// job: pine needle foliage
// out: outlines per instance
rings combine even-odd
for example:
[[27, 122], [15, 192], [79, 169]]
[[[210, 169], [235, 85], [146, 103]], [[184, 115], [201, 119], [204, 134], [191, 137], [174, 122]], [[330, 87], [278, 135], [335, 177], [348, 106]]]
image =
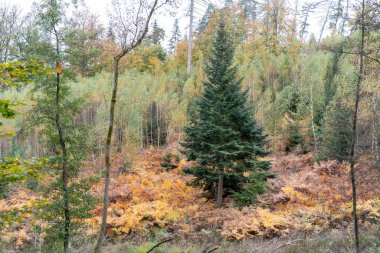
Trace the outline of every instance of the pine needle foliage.
[[[241, 80], [237, 78], [238, 67], [234, 65], [234, 46], [229, 34], [226, 29], [224, 20], [220, 20], [213, 44], [213, 48], [204, 68], [207, 78], [203, 83], [203, 93], [196, 102], [195, 111], [190, 117], [190, 124], [183, 129], [187, 135], [185, 141], [181, 144], [183, 148], [182, 152], [189, 161], [197, 161], [197, 166], [185, 169], [186, 172], [195, 176], [192, 184], [200, 187], [214, 195], [219, 176], [223, 175], [225, 193], [229, 194], [233, 191], [240, 192], [244, 190], [242, 186], [250, 180], [242, 174], [248, 172], [257, 173], [270, 169], [270, 162], [257, 159], [270, 153], [263, 148], [266, 143], [266, 137], [256, 123], [253, 117], [253, 108], [247, 105], [248, 93], [241, 91]], [[266, 177], [261, 178], [264, 182]]]

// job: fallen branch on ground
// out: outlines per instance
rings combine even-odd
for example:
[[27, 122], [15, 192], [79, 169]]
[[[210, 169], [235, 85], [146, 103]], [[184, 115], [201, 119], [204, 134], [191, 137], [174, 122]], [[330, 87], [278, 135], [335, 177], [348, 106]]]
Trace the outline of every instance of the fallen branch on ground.
[[156, 248], [160, 246], [162, 244], [173, 240], [173, 238], [169, 238], [165, 239], [161, 241], [155, 245], [150, 249], [145, 253], [149, 253], [151, 252]]

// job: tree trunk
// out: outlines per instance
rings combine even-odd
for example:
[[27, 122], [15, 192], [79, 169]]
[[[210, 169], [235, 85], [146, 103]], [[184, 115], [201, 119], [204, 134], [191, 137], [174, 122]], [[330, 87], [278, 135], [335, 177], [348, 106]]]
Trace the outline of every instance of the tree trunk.
[[159, 106], [157, 103], [156, 108], [156, 117], [157, 131], [156, 129], [157, 133], [157, 147], [160, 148], [160, 119], [159, 110]]
[[191, 71], [191, 57], [192, 45], [193, 27], [193, 20], [194, 4], [194, 0], [191, 0], [190, 7], [190, 17], [189, 30], [188, 47], [187, 64], [187, 73], [188, 77], [190, 77]]
[[[118, 82], [119, 66], [120, 59], [123, 57], [136, 47], [141, 44], [146, 35], [148, 31], [150, 21], [153, 14], [157, 9], [158, 0], [154, 0], [153, 5], [149, 8], [148, 15], [145, 21], [144, 29], [137, 34], [133, 34], [137, 37], [132, 44], [128, 45], [123, 44], [122, 50], [119, 54], [114, 57], [114, 62], [113, 69], [114, 73], [113, 80], [113, 86], [109, 117], [110, 117], [107, 137], [105, 151], [105, 183], [102, 221], [95, 250], [95, 253], [100, 253], [106, 226], [107, 220], [107, 214], [109, 194], [110, 174], [110, 152], [112, 136], [114, 120], [114, 115]], [[139, 3], [142, 4], [142, 2]]]
[[317, 44], [317, 47], [319, 47], [322, 37], [326, 24], [329, 18], [331, 5], [332, 5], [332, 1], [330, 1], [327, 11], [323, 24], [321, 28], [321, 30]]
[[152, 103], [150, 106], [150, 146], [152, 146], [154, 142], [153, 133], [153, 116], [154, 110], [153, 112], [154, 108]]
[[346, 9], [345, 14], [342, 21], [341, 34], [343, 34], [345, 30], [345, 25], [346, 21], [348, 18], [349, 4], [349, 0], [346, 0]]
[[220, 208], [222, 207], [223, 193], [223, 176], [222, 171], [219, 176], [218, 182], [217, 195], [216, 208]]
[[311, 83], [310, 86], [310, 103], [311, 117], [312, 117], [311, 119], [313, 135], [314, 141], [314, 145], [315, 153], [318, 154], [317, 138], [315, 126], [314, 121], [314, 114], [313, 97], [313, 88]]
[[300, 36], [301, 42], [304, 42], [303, 38], [306, 31], [307, 24], [309, 12], [310, 9], [308, 9], [305, 15], [305, 16], [304, 20], [301, 26], [302, 27], [300, 32]]
[[95, 250], [95, 253], [100, 253], [106, 226], [107, 222], [107, 213], [109, 197], [110, 173], [110, 152], [113, 129], [116, 99], [117, 89], [118, 84], [119, 66], [119, 62], [121, 57], [119, 55], [114, 58], [113, 72], [114, 70], [112, 96], [111, 101], [109, 119], [109, 124], [107, 137], [105, 151], [105, 176], [104, 174], [105, 186], [103, 204], [103, 208], [102, 221], [99, 233]]
[[141, 117], [140, 122], [140, 147], [141, 149], [144, 148], [144, 134], [143, 121]]
[[379, 162], [380, 158], [379, 150], [378, 131], [378, 127], [377, 108], [377, 99], [374, 93], [372, 95], [373, 114], [373, 138], [372, 142], [373, 144], [373, 148], [375, 151], [375, 158], [377, 163]]
[[297, 20], [298, 4], [298, 0], [296, 0], [295, 3], [295, 7], [293, 19], [292, 24], [292, 41], [296, 40], [297, 26]]
[[355, 100], [355, 104], [353, 122], [352, 129], [353, 135], [351, 147], [350, 158], [350, 170], [352, 190], [352, 195], [353, 215], [354, 223], [355, 243], [355, 247], [356, 253], [360, 253], [359, 230], [358, 226], [357, 203], [356, 183], [355, 172], [355, 148], [356, 144], [355, 140], [357, 139], [357, 117], [359, 104], [360, 94], [360, 86], [363, 78], [364, 68], [364, 35], [365, 27], [364, 20], [365, 4], [365, 0], [362, 0], [361, 7], [361, 14], [360, 18], [361, 22], [360, 24], [361, 28], [361, 37], [359, 53], [359, 69], [358, 78], [356, 84]]
[[67, 151], [63, 133], [60, 123], [59, 104], [60, 82], [60, 78], [58, 72], [57, 75], [57, 79], [56, 88], [57, 86], [56, 95], [56, 104], [57, 108], [56, 117], [56, 126], [58, 130], [60, 144], [62, 151], [63, 158], [62, 165], [63, 190], [64, 206], [64, 214], [65, 218], [64, 229], [64, 253], [68, 252], [69, 244], [69, 240], [70, 236], [69, 231], [71, 221], [70, 220], [69, 198], [68, 193], [68, 179], [67, 156]]
[[274, 126], [274, 147], [275, 151], [279, 150], [277, 148], [277, 115], [278, 117], [277, 113], [278, 115], [277, 110], [277, 102], [275, 99], [274, 103], [275, 109]]
[[[64, 233], [63, 237], [64, 247], [64, 253], [68, 252], [69, 248], [70, 230], [70, 226], [71, 222], [70, 217], [69, 201], [68, 190], [68, 176], [67, 157], [67, 153], [66, 144], [63, 131], [61, 124], [60, 117], [60, 95], [61, 91], [60, 82], [60, 74], [57, 70], [56, 77], [56, 94], [55, 101], [56, 107], [55, 122], [58, 133], [59, 138], [59, 142], [62, 150], [62, 171], [63, 189], [64, 211]], [[59, 57], [60, 53], [59, 44], [59, 40], [57, 32], [54, 27], [54, 33], [56, 40], [56, 56]], [[58, 68], [60, 62], [56, 61], [56, 67]]]

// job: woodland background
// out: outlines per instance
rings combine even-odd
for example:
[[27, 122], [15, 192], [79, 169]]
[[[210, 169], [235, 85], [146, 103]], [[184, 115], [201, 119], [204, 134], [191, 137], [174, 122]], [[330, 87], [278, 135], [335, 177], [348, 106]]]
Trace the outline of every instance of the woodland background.
[[[364, 251], [376, 252], [380, 250], [379, 232], [380, 209], [380, 138], [380, 2], [375, 0], [365, 0], [364, 19], [360, 19], [360, 2], [336, 0], [315, 2], [297, 6], [292, 1], [275, 0], [261, 1], [226, 1], [223, 18], [236, 46], [235, 61], [242, 79], [242, 89], [247, 90], [257, 124], [262, 127], [269, 140], [266, 149], [272, 152], [268, 158], [277, 177], [269, 180], [267, 192], [260, 196], [258, 204], [245, 207], [236, 207], [232, 198], [227, 198], [222, 209], [216, 209], [203, 191], [186, 184], [192, 178], [181, 171], [183, 167], [191, 166], [178, 151], [190, 113], [194, 110], [194, 101], [200, 96], [205, 76], [203, 69], [205, 59], [209, 54], [221, 10], [208, 1], [196, 1], [194, 5], [206, 5], [206, 11], [198, 24], [193, 26], [190, 73], [188, 65], [188, 50], [189, 34], [182, 34], [175, 22], [169, 48], [163, 48], [164, 30], [152, 19], [148, 32], [141, 44], [120, 60], [120, 70], [112, 148], [110, 203], [106, 230], [108, 249], [117, 252], [129, 247], [130, 252], [146, 252], [153, 243], [169, 237], [180, 243], [165, 247], [162, 252], [199, 252], [212, 244], [220, 247], [220, 252], [249, 252], [268, 252], [284, 250], [290, 252], [350, 252], [352, 243], [352, 213], [349, 162], [353, 133], [352, 128], [356, 97], [355, 90], [359, 73], [361, 27], [365, 26], [363, 59], [364, 69], [361, 83], [355, 145], [359, 222]], [[9, 62], [34, 60], [54, 69], [60, 61], [67, 90], [67, 110], [63, 116], [68, 130], [80, 125], [87, 130], [88, 139], [78, 130], [72, 131], [72, 145], [78, 148], [75, 166], [78, 170], [72, 182], [86, 178], [88, 184], [83, 191], [95, 198], [87, 207], [89, 215], [76, 218], [85, 224], [73, 238], [71, 245], [73, 251], [87, 252], [83, 240], [93, 244], [100, 222], [105, 146], [109, 115], [113, 58], [120, 48], [118, 26], [111, 22], [107, 27], [80, 2], [42, 1], [35, 4], [27, 15], [20, 15], [19, 6], [0, 3], [0, 62], [3, 72]], [[14, 87], [2, 81], [0, 98], [18, 111], [14, 117], [1, 117], [0, 157], [4, 163], [7, 157], [16, 157], [21, 160], [45, 158], [53, 160], [60, 155], [51, 128], [35, 118], [35, 107], [39, 116], [49, 115], [50, 103], [40, 99], [48, 90], [38, 78], [28, 84]], [[41, 175], [16, 184], [0, 179], [0, 210], [6, 213], [17, 209], [22, 219], [2, 224], [0, 249], [24, 252], [53, 252], [45, 228], [56, 222], [42, 215], [41, 208], [49, 201], [47, 184], [56, 176], [48, 165], [37, 169]], [[61, 51], [56, 56], [54, 42], [45, 22], [51, 9], [57, 12]], [[308, 19], [316, 10], [325, 12], [320, 34], [310, 34]], [[160, 166], [166, 154], [178, 155], [178, 160], [170, 160], [174, 169], [168, 170]], [[40, 13], [48, 15], [42, 21]], [[332, 235], [333, 241], [326, 247]], [[327, 31], [329, 36], [320, 36]]]

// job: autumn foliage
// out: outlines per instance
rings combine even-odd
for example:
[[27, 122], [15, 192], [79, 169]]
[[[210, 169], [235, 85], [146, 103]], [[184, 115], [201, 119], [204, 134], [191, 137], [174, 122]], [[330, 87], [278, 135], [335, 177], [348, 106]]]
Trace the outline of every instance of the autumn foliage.
[[[159, 166], [163, 154], [161, 150], [151, 149], [142, 153], [131, 172], [117, 176], [111, 182], [111, 203], [109, 213], [108, 236], [114, 236], [134, 233], [147, 235], [161, 229], [170, 232], [184, 236], [197, 237], [202, 236], [205, 231], [215, 230], [226, 239], [237, 240], [259, 236], [270, 238], [276, 236], [285, 236], [295, 231], [316, 232], [329, 228], [343, 228], [348, 226], [351, 221], [351, 213], [350, 190], [348, 168], [346, 164], [340, 164], [335, 161], [328, 161], [318, 164], [314, 162], [313, 153], [300, 156], [292, 155], [270, 158], [273, 165], [272, 171], [279, 176], [275, 179], [271, 179], [269, 183], [269, 192], [261, 196], [257, 206], [251, 206], [238, 209], [233, 206], [232, 199], [228, 199], [223, 209], [217, 211], [213, 207], [213, 201], [206, 201], [201, 190], [185, 185], [192, 178], [181, 173], [181, 169], [184, 163], [183, 159], [178, 168], [168, 172]], [[370, 168], [370, 164], [361, 163], [358, 167], [358, 172], [364, 176], [359, 183], [359, 213], [364, 225], [370, 225], [380, 221], [380, 190], [369, 187], [379, 179], [378, 171]], [[97, 226], [99, 218], [90, 219], [90, 225]], [[101, 190], [101, 186], [95, 186], [95, 193]], [[99, 215], [101, 210], [100, 205], [94, 214]]]
[[[277, 173], [277, 178], [269, 180], [269, 191], [260, 197], [258, 205], [245, 207], [241, 209], [234, 207], [232, 199], [226, 198], [223, 209], [215, 210], [213, 200], [207, 200], [201, 190], [187, 185], [192, 178], [181, 172], [186, 162], [182, 159], [177, 169], [167, 171], [160, 166], [164, 152], [159, 149], [148, 149], [141, 152], [131, 169], [126, 171], [118, 170], [122, 164], [122, 156], [116, 155], [112, 167], [112, 177], [110, 191], [110, 205], [108, 211], [109, 218], [106, 232], [108, 237], [124, 237], [130, 235], [149, 236], [161, 231], [184, 237], [201, 239], [208, 233], [213, 234], [215, 230], [220, 235], [229, 240], [240, 240], [245, 238], [286, 236], [297, 231], [313, 233], [329, 229], [344, 229], [351, 223], [351, 210], [349, 173], [347, 164], [340, 164], [335, 161], [327, 161], [315, 164], [312, 153], [299, 156], [292, 154], [280, 157], [269, 157], [273, 165], [272, 172]], [[380, 222], [380, 189], [373, 187], [380, 179], [379, 172], [364, 161], [358, 164], [358, 171], [362, 176], [359, 182], [359, 215], [363, 226], [371, 226]], [[32, 220], [32, 214], [27, 214], [26, 219], [26, 226], [12, 225], [7, 234], [7, 241], [19, 246], [36, 240], [33, 228], [36, 224]], [[8, 200], [0, 202], [0, 211], [13, 207], [30, 206], [39, 198], [30, 191], [21, 189]], [[94, 217], [87, 220], [88, 225], [87, 234], [95, 234], [100, 222], [101, 204], [93, 211]], [[82, 170], [83, 174], [95, 174], [97, 170], [89, 160]], [[99, 196], [102, 190], [102, 182], [92, 185], [92, 193]]]

